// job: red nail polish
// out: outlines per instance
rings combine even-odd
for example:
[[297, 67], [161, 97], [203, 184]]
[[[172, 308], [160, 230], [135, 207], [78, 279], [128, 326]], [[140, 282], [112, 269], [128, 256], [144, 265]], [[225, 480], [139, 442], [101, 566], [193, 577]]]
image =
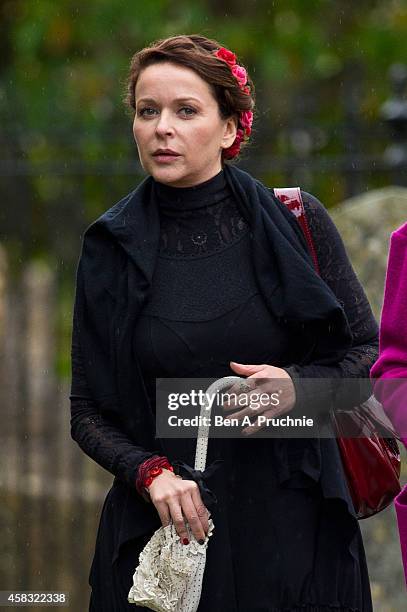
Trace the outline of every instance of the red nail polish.
[[183, 538], [183, 540], [182, 540], [184, 545], [190, 544], [189, 543], [189, 539], [187, 538]]

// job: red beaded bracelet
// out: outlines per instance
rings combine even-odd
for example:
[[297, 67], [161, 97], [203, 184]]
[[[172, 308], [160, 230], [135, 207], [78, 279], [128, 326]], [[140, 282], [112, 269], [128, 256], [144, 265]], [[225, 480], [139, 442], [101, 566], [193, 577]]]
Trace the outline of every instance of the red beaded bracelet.
[[145, 488], [150, 486], [152, 482], [155, 477], [162, 473], [163, 468], [167, 469], [171, 471], [174, 471], [172, 466], [168, 463], [169, 464], [162, 466], [164, 467], [154, 467], [147, 471], [148, 475], [145, 479], [143, 483], [143, 485]]
[[160, 474], [161, 474], [163, 469], [167, 469], [173, 472], [173, 469], [167, 457], [154, 456], [141, 463], [138, 469], [138, 475], [136, 481], [136, 488], [138, 492], [143, 498], [149, 500], [146, 496], [147, 489], [145, 488], [150, 486], [154, 478]]

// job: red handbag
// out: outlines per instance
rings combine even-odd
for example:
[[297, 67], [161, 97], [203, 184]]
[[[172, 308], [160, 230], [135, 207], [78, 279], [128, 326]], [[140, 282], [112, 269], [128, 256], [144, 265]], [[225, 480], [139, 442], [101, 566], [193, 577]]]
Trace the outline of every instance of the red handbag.
[[[369, 517], [387, 507], [401, 490], [399, 479], [400, 478], [401, 462], [399, 448], [397, 442], [398, 436], [387, 417], [381, 404], [372, 395], [366, 402], [348, 411], [331, 411], [331, 420], [335, 433], [348, 486], [358, 520]], [[274, 189], [274, 194], [295, 216], [305, 236], [316, 272], [320, 274], [316, 252], [308, 225], [300, 187]], [[354, 437], [349, 437], [350, 432], [354, 432]]]

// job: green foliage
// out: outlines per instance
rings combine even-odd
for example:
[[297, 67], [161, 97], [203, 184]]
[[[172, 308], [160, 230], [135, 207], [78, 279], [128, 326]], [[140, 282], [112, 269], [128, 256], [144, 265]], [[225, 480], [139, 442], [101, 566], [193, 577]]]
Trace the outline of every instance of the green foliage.
[[[76, 144], [86, 156], [88, 147], [97, 155], [94, 145], [87, 144], [88, 138], [99, 136], [99, 155], [107, 152], [102, 136], [111, 125], [126, 124], [121, 103], [122, 87], [131, 55], [137, 50], [155, 39], [180, 33], [200, 32], [215, 38], [235, 51], [251, 71], [264, 100], [271, 105], [271, 113], [290, 110], [287, 101], [302, 82], [314, 82], [316, 97], [322, 87], [324, 94], [319, 110], [322, 116], [327, 113], [341, 113], [342, 99], [337, 95], [348, 62], [359, 62], [365, 75], [364, 102], [375, 113], [388, 93], [388, 84], [383, 76], [391, 62], [407, 57], [407, 3], [402, 1], [376, 2], [337, 2], [325, 0], [282, 2], [257, 1], [235, 2], [197, 2], [157, 0], [151, 3], [102, 0], [82, 4], [64, 0], [55, 3], [51, 0], [18, 0], [3, 4], [3, 19], [8, 21], [9, 60], [0, 73], [3, 90], [7, 90], [15, 120], [25, 126], [26, 130], [53, 135], [53, 128], [80, 138]], [[57, 143], [48, 141], [43, 152], [38, 146], [27, 147], [34, 159], [56, 153], [53, 149]], [[330, 88], [323, 87], [324, 81], [329, 81]], [[372, 88], [376, 98], [371, 99]], [[66, 153], [65, 147], [59, 154]]]
[[[5, 236], [15, 262], [22, 262], [28, 256], [50, 253], [59, 263], [64, 282], [71, 283], [80, 245], [80, 237], [86, 225], [133, 188], [141, 178], [130, 120], [122, 101], [126, 76], [132, 54], [157, 39], [182, 33], [203, 33], [236, 52], [240, 61], [249, 69], [256, 86], [258, 108], [252, 143], [242, 159], [289, 158], [293, 153], [286, 131], [299, 116], [321, 132], [318, 146], [309, 153], [315, 159], [325, 160], [343, 153], [344, 139], [342, 126], [346, 112], [349, 74], [356, 69], [359, 88], [358, 115], [368, 123], [377, 124], [381, 105], [390, 94], [387, 72], [390, 65], [407, 57], [407, 4], [406, 0], [372, 1], [295, 0], [284, 2], [261, 0], [152, 1], [102, 0], [80, 3], [73, 0], [16, 0], [0, 3], [0, 106], [2, 157], [24, 165], [5, 175], [6, 190], [15, 198]], [[306, 155], [290, 172], [281, 167], [271, 168], [260, 177], [269, 185], [298, 184], [313, 192], [328, 206], [338, 203], [347, 193], [342, 167], [333, 164], [312, 175], [306, 173], [307, 159]], [[358, 142], [364, 154], [381, 154], [386, 142]], [[388, 180], [388, 176], [371, 172], [361, 189], [380, 186]], [[66, 364], [62, 358], [59, 369], [66, 372]], [[24, 224], [31, 226], [29, 232], [23, 232]], [[120, 162], [132, 162], [123, 169]]]

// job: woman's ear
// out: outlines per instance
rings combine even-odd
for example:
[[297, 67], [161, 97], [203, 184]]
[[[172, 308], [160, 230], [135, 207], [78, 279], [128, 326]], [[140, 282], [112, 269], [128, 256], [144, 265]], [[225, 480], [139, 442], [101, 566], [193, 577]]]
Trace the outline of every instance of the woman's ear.
[[223, 141], [221, 143], [225, 145], [224, 149], [230, 147], [233, 143], [236, 137], [237, 133], [238, 121], [237, 116], [233, 115], [226, 120], [225, 125]]

